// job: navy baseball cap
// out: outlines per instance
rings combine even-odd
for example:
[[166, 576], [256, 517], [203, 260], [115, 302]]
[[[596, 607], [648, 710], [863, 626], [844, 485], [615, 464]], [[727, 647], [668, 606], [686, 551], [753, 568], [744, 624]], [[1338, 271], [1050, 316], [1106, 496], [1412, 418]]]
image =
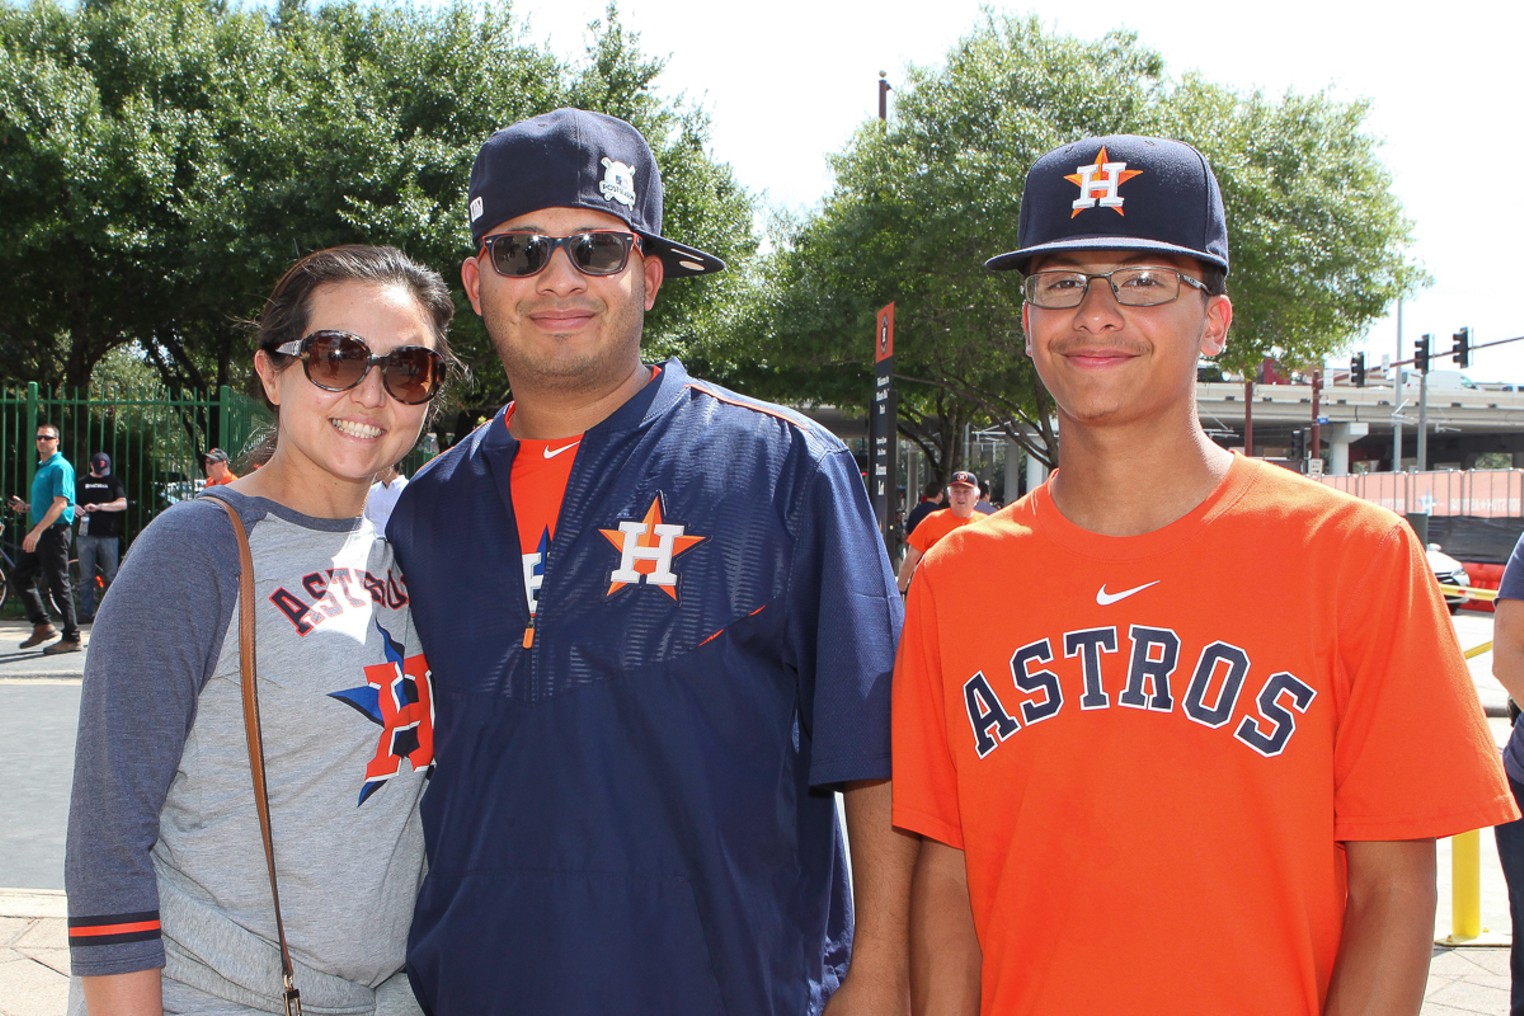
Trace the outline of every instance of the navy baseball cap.
[[1191, 257], [1227, 270], [1229, 266], [1225, 215], [1218, 183], [1205, 157], [1192, 146], [1175, 140], [1127, 135], [1113, 135], [1069, 143], [1041, 156], [1027, 175], [1020, 210], [1017, 250], [990, 258], [984, 265], [992, 270], [1025, 269], [1032, 258], [1054, 252], [1095, 250], [1154, 251]]
[[616, 215], [641, 237], [644, 252], [661, 257], [667, 276], [692, 276], [724, 270], [726, 264], [718, 257], [661, 237], [663, 202], [661, 176], [648, 143], [632, 125], [613, 116], [565, 107], [495, 132], [480, 148], [469, 180], [468, 201], [473, 243], [479, 246], [486, 232], [509, 219], [543, 209], [557, 207], [585, 208]]
[[91, 462], [94, 467], [101, 470], [109, 470], [111, 461], [108, 455], [103, 452], [97, 452], [91, 458]]
[[978, 479], [972, 472], [966, 471], [954, 471], [948, 485], [949, 487], [961, 485], [969, 486], [976, 489], [980, 489], [980, 484]]

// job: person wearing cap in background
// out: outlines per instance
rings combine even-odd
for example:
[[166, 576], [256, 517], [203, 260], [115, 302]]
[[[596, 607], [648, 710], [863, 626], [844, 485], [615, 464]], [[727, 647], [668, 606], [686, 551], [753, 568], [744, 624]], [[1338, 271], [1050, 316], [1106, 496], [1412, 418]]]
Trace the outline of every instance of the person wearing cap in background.
[[110, 457], [104, 451], [91, 455], [89, 475], [77, 482], [77, 501], [79, 520], [76, 549], [79, 565], [80, 587], [78, 591], [80, 622], [93, 622], [96, 609], [96, 569], [100, 571], [100, 590], [102, 598], [118, 571], [122, 514], [128, 506], [123, 481], [113, 473]]
[[205, 488], [228, 484], [239, 478], [237, 474], [232, 471], [229, 464], [230, 460], [228, 453], [221, 449], [214, 447], [207, 452], [203, 459], [203, 466], [206, 477]]
[[[421, 1002], [436, 1014], [726, 1013], [732, 1016], [898, 1014], [908, 1005], [906, 915], [914, 840], [889, 826], [889, 682], [902, 610], [856, 463], [838, 439], [804, 417], [692, 378], [675, 359], [651, 366], [640, 359], [643, 318], [668, 280], [722, 270], [720, 259], [662, 236], [662, 183], [647, 141], [625, 121], [566, 108], [498, 131], [481, 147], [468, 186], [473, 253], [461, 266], [465, 291], [501, 357], [515, 401], [414, 475], [388, 522], [432, 672], [437, 767], [422, 810], [430, 860], [410, 936], [409, 971]], [[843, 787], [852, 858], [851, 889], [833, 794]]]
[[1516, 814], [1455, 635], [1417, 538], [1395, 514], [1213, 444], [1197, 420], [1196, 361], [1222, 352], [1230, 323], [1227, 232], [1218, 185], [1203, 155], [1178, 141], [1117, 135], [1069, 143], [1039, 158], [1025, 180], [1016, 250], [986, 264], [1021, 271], [1027, 351], [1058, 408], [1062, 468], [1017, 503], [946, 538], [920, 569], [910, 598], [894, 683], [895, 823], [924, 837], [914, 880], [913, 985], [925, 1012], [1048, 1013], [1418, 1014], [1422, 1003], [1435, 916], [1435, 838], [1504, 821]]
[[983, 517], [975, 511], [980, 498], [980, 484], [974, 473], [966, 471], [955, 471], [946, 489], [948, 507], [931, 512], [908, 536], [904, 556], [896, 578], [901, 593], [908, 589], [912, 576], [924, 556], [931, 547], [951, 532]]

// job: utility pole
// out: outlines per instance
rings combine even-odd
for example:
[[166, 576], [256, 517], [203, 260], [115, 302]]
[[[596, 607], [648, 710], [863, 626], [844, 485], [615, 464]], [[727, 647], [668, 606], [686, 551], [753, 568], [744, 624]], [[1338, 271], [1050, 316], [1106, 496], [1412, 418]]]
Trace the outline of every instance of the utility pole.
[[1403, 369], [1400, 364], [1402, 357], [1403, 303], [1400, 297], [1397, 305], [1396, 368], [1396, 378], [1394, 386], [1393, 441], [1392, 472], [1396, 473], [1403, 471], [1401, 466], [1403, 446], [1402, 423], [1401, 413], [1403, 405]]
[[1427, 402], [1427, 376], [1431, 354], [1432, 336], [1425, 333], [1415, 344], [1415, 365], [1420, 375], [1419, 406], [1419, 429], [1417, 447], [1417, 471], [1422, 472], [1427, 470], [1427, 426], [1426, 422]]
[[[1309, 444], [1310, 459], [1309, 460], [1309, 475], [1321, 475], [1320, 399], [1320, 392], [1322, 384], [1322, 368], [1315, 368], [1312, 374], [1312, 395], [1311, 402], [1312, 414]], [[1313, 459], [1317, 461], [1316, 468], [1311, 464]]]

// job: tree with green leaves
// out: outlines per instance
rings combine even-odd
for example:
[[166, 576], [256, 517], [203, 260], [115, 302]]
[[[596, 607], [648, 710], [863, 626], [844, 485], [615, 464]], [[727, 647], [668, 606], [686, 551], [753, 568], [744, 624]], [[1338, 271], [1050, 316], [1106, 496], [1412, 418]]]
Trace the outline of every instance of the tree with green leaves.
[[[652, 85], [663, 64], [643, 54], [613, 8], [590, 28], [586, 58], [571, 64], [528, 42], [509, 4], [394, 9], [350, 1], [319, 5], [283, 0], [273, 12], [236, 9], [216, 0], [88, 0], [77, 5], [35, 0], [23, 6], [0, 4], [0, 370], [9, 378], [83, 386], [111, 349], [132, 348], [171, 386], [241, 385], [248, 374], [246, 328], [284, 266], [306, 251], [341, 242], [391, 243], [439, 269], [459, 292], [457, 266], [470, 252], [464, 193], [477, 148], [498, 127], [562, 105], [585, 105], [630, 119], [650, 138], [667, 178], [668, 229], [730, 260], [743, 261], [755, 248], [751, 200], [706, 152], [708, 126], [702, 112], [657, 98]], [[702, 347], [744, 282], [737, 278], [665, 295], [648, 331], [659, 352]], [[458, 430], [508, 395], [490, 343], [461, 295], [453, 345], [473, 374], [457, 391]]]
[[1109, 133], [1158, 134], [1187, 140], [1207, 154], [1222, 184], [1229, 217], [1233, 266], [1230, 287], [1238, 317], [1224, 364], [1242, 371], [1269, 353], [1291, 362], [1310, 362], [1346, 343], [1422, 277], [1403, 254], [1411, 236], [1369, 135], [1361, 131], [1366, 108], [1320, 95], [1240, 95], [1193, 77], [1173, 83], [1160, 57], [1123, 32], [1089, 42], [1046, 32], [1035, 19], [986, 13], [983, 22], [951, 50], [943, 67], [911, 69], [888, 124], [866, 123], [834, 162], [836, 185], [817, 214], [786, 225], [762, 275], [759, 302], [747, 311], [749, 345], [760, 353], [742, 368], [746, 383], [846, 406], [865, 406], [872, 389], [867, 345], [876, 308], [896, 302], [896, 372], [903, 434], [920, 445], [944, 478], [954, 466], [963, 425], [999, 427], [1044, 463], [1058, 463], [1051, 404], [1024, 353], [1019, 277], [983, 270], [983, 259], [1014, 248], [1025, 171], [1040, 154], [1070, 139]]

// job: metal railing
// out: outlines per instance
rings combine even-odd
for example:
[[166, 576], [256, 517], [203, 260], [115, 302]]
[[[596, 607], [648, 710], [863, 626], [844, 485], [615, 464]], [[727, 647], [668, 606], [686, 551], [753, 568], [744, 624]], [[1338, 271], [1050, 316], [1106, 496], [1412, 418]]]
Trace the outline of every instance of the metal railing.
[[131, 388], [95, 387], [88, 391], [49, 388], [32, 383], [0, 390], [0, 498], [14, 494], [27, 501], [37, 466], [34, 438], [36, 428], [45, 422], [59, 428], [59, 449], [81, 478], [88, 473], [90, 457], [99, 451], [110, 455], [114, 472], [126, 486], [128, 505], [122, 527], [128, 544], [155, 515], [170, 504], [193, 495], [203, 475], [201, 456], [211, 447], [222, 447], [237, 460], [271, 419], [263, 405], [224, 386], [214, 392], [174, 392], [152, 385]]

